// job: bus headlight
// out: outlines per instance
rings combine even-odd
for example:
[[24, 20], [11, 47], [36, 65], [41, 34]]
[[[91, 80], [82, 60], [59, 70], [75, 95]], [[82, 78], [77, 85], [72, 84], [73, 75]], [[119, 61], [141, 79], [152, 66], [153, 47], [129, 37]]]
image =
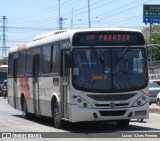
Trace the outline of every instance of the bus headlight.
[[89, 103], [89, 102], [84, 99], [80, 97], [78, 97], [74, 99], [75, 102], [79, 107], [84, 108], [91, 108], [92, 107]]
[[139, 105], [141, 105], [141, 101], [139, 101], [141, 100], [137, 101], [137, 105], [141, 106]]
[[147, 98], [149, 95], [148, 94], [144, 94], [144, 95], [137, 99], [132, 106], [139, 106], [143, 105], [147, 102]]
[[77, 99], [78, 103], [81, 103], [83, 101], [81, 100], [83, 99], [79, 98]]

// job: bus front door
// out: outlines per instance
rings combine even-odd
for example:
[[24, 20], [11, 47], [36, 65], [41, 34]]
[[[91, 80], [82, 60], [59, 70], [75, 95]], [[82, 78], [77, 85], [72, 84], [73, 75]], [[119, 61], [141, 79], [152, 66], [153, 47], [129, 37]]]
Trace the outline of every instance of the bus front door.
[[39, 99], [39, 78], [38, 80], [39, 74], [39, 59], [40, 59], [39, 55], [34, 55], [33, 68], [33, 96], [34, 110], [35, 115], [36, 114], [40, 114], [40, 110]]
[[17, 84], [17, 74], [18, 60], [16, 59], [14, 59], [13, 70], [13, 78], [14, 76], [13, 81], [13, 98], [14, 104], [14, 108], [18, 108], [18, 97]]
[[65, 118], [69, 118], [69, 102], [68, 104], [69, 100], [68, 102], [69, 92], [70, 83], [69, 79], [70, 80], [69, 78], [70, 74], [70, 70], [69, 65], [68, 65], [70, 61], [69, 60], [69, 51], [64, 50], [62, 53], [62, 63], [63, 61], [62, 70], [63, 77], [62, 79], [63, 81], [62, 88], [63, 86], [62, 90], [62, 94], [61, 98], [62, 104], [62, 110], [61, 108], [62, 112], [62, 117]]

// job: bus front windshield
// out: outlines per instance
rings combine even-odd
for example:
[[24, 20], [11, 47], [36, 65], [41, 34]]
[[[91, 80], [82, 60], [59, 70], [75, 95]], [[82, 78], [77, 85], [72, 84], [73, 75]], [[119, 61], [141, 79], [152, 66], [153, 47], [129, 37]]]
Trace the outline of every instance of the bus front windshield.
[[145, 49], [143, 48], [135, 48], [131, 47], [125, 48], [106, 48], [108, 49], [91, 47], [92, 48], [86, 49], [74, 49], [73, 52], [73, 86], [79, 90], [95, 92], [106, 92], [127, 91], [132, 89], [136, 90], [142, 88], [146, 86], [148, 81], [147, 74], [147, 67]]

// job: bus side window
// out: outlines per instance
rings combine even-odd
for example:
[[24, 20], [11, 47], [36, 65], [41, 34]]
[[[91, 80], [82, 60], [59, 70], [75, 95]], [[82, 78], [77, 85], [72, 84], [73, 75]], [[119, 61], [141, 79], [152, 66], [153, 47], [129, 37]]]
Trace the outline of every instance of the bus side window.
[[13, 58], [13, 54], [12, 54], [10, 55], [9, 56], [9, 60], [8, 71], [8, 75], [9, 77], [13, 77], [13, 62], [14, 62]]
[[26, 55], [26, 51], [23, 51], [19, 52], [18, 58], [19, 56], [18, 63], [18, 74], [19, 76], [23, 76], [25, 73], [25, 63]]
[[57, 45], [53, 45], [52, 50], [52, 62], [51, 60], [52, 66], [51, 71], [53, 75], [59, 75], [60, 73], [60, 49], [59, 44], [55, 44]]
[[33, 69], [33, 50], [29, 49], [31, 50], [27, 50], [26, 57], [26, 68], [25, 75], [30, 76], [32, 75]]
[[51, 56], [51, 45], [46, 45], [42, 48], [41, 59], [41, 73], [44, 74], [50, 74], [50, 69], [51, 67], [50, 66], [51, 62], [50, 64]]

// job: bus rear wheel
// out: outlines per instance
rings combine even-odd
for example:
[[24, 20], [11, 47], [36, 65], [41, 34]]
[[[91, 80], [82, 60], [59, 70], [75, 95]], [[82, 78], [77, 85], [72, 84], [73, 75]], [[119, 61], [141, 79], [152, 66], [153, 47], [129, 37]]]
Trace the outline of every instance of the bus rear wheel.
[[118, 120], [117, 123], [118, 126], [122, 128], [125, 128], [129, 126], [129, 124], [130, 120]]
[[59, 129], [63, 128], [62, 127], [62, 121], [60, 117], [61, 117], [60, 114], [60, 109], [58, 105], [58, 103], [56, 100], [53, 105], [53, 114], [54, 126]]

